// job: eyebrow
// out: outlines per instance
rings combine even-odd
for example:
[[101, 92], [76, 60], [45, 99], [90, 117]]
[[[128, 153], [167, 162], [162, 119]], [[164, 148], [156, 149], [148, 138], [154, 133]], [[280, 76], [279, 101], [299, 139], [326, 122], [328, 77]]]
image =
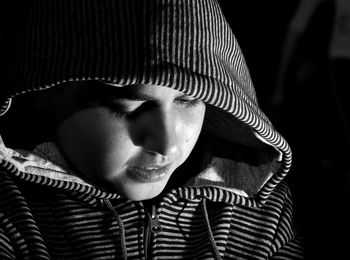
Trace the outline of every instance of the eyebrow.
[[130, 89], [126, 89], [126, 88], [122, 90], [119, 93], [119, 90], [113, 98], [120, 99], [126, 99], [134, 101], [147, 101], [152, 100], [155, 98], [151, 95], [149, 95], [144, 93], [140, 93], [136, 92], [129, 88]]
[[[110, 84], [104, 84], [102, 83], [100, 87], [100, 88], [93, 87], [92, 89], [92, 93], [93, 97], [95, 95], [100, 96], [104, 98], [111, 99], [126, 99], [134, 101], [148, 101], [154, 99], [153, 95], [149, 95], [144, 93], [140, 93], [136, 91], [133, 88], [129, 87], [114, 86]], [[99, 90], [97, 93], [95, 91]]]

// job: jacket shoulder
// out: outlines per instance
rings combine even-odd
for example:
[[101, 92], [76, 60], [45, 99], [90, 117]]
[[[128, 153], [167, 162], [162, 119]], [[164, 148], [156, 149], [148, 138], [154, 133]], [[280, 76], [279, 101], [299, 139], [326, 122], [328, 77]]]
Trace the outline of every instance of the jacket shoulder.
[[24, 259], [29, 256], [38, 256], [38, 258], [48, 258], [47, 251], [43, 250], [45, 246], [37, 224], [32, 214], [29, 206], [22, 189], [15, 179], [11, 176], [11, 172], [5, 169], [0, 169], [0, 256], [4, 259]]

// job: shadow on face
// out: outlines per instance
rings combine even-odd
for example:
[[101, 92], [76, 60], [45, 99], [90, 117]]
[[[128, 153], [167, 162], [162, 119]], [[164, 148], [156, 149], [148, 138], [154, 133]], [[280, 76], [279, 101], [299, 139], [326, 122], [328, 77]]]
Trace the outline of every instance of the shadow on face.
[[[19, 126], [24, 119], [27, 125], [34, 125], [35, 130], [29, 132], [33, 136], [26, 135], [29, 139], [27, 147], [35, 145], [43, 141], [54, 141], [73, 169], [86, 179], [107, 190], [120, 193], [131, 200], [143, 200], [157, 196], [164, 188], [173, 172], [187, 159], [196, 143], [202, 128], [205, 111], [204, 103], [173, 89], [159, 86], [147, 85], [131, 86], [120, 88], [97, 82], [79, 82], [59, 85], [49, 90], [38, 92], [32, 95], [27, 95], [27, 98], [15, 112], [22, 116], [16, 119]], [[29, 118], [24, 117], [31, 111], [23, 108], [26, 103], [34, 111]]]

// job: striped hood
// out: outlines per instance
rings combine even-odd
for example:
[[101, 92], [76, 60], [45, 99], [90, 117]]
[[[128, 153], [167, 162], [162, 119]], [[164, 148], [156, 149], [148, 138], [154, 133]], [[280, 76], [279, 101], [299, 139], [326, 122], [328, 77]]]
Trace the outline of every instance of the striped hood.
[[[31, 2], [23, 19], [26, 25], [18, 30], [17, 44], [13, 44], [10, 49], [12, 64], [7, 72], [9, 79], [1, 90], [0, 113], [4, 114], [9, 108], [13, 98], [16, 103], [16, 96], [25, 93], [49, 88], [65, 82], [97, 80], [124, 87], [141, 84], [149, 84], [169, 87], [204, 101], [207, 105], [204, 131], [208, 137], [206, 144], [207, 150], [204, 160], [203, 171], [187, 183], [187, 187], [215, 186], [234, 193], [253, 204], [264, 203], [273, 189], [286, 176], [291, 164], [291, 152], [288, 145], [259, 108], [255, 93], [245, 61], [238, 44], [216, 1], [212, 0], [159, 0], [149, 1], [127, 0], [36, 0]], [[60, 186], [60, 181], [70, 181], [75, 188], [83, 186], [82, 190], [97, 190], [92, 186], [67, 177], [71, 175], [64, 171], [61, 175], [53, 174], [56, 170], [39, 160], [40, 156], [14, 151], [3, 146], [0, 160], [9, 162], [23, 173], [25, 169], [20, 164], [34, 162], [38, 169], [48, 169], [50, 173], [26, 172], [34, 179], [41, 175]]]

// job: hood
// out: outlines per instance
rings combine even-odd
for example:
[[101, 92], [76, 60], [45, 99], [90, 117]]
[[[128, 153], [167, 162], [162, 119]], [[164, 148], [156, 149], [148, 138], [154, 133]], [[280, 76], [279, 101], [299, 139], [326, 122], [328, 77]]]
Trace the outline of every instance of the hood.
[[185, 1], [154, 0], [150, 1], [126, 0], [117, 1], [111, 0], [100, 1], [86, 0], [34, 0], [28, 5], [22, 18], [22, 26], [15, 30], [18, 34], [14, 37], [17, 41], [8, 45], [12, 63], [7, 72], [8, 79], [1, 89], [0, 113], [5, 114], [18, 95], [57, 86], [64, 82], [96, 80], [124, 87], [141, 84], [149, 84], [169, 87], [205, 101], [207, 109], [203, 132], [207, 135], [202, 173], [190, 181], [188, 185], [196, 186], [211, 185], [234, 191], [238, 190], [241, 195], [253, 198], [260, 203], [264, 202], [274, 188], [286, 175], [291, 165], [291, 152], [287, 143], [260, 109], [245, 61], [236, 39], [215, 0]]

